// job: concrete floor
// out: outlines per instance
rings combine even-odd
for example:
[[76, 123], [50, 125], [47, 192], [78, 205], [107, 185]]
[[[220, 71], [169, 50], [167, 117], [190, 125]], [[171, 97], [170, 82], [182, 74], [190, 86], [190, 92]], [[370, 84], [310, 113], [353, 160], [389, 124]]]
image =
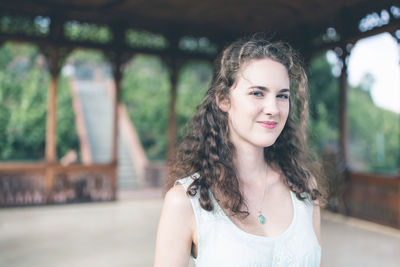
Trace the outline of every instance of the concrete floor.
[[[134, 266], [143, 267], [152, 266], [156, 229], [162, 204], [161, 197], [154, 196], [150, 198], [144, 198], [107, 203], [99, 203], [0, 209], [0, 266], [24, 267], [28, 266], [53, 267], [61, 267], [90, 266], [103, 267]], [[361, 221], [324, 212], [322, 223], [323, 259], [324, 267], [355, 267], [359, 266], [366, 267], [398, 267], [400, 260], [400, 231]]]

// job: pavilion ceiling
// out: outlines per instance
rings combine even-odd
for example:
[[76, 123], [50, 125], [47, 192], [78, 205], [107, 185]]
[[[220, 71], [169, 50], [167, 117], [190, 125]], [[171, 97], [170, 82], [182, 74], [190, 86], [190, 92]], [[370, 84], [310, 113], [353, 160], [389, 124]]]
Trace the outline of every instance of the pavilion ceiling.
[[[111, 26], [115, 28], [131, 28], [163, 34], [168, 37], [179, 37], [187, 35], [202, 37], [207, 37], [217, 43], [223, 43], [239, 36], [256, 32], [266, 32], [280, 39], [288, 40], [300, 48], [315, 49], [317, 45], [311, 42], [326, 32], [326, 28], [333, 27], [345, 39], [362, 35], [359, 30], [359, 23], [362, 18], [373, 12], [380, 13], [382, 9], [388, 10], [392, 6], [399, 5], [399, 0], [337, 0], [333, 1], [321, 0], [180, 0], [38, 0], [0, 1], [0, 12], [33, 15], [41, 15], [64, 20], [73, 20]], [[392, 18], [390, 27], [386, 30], [394, 30], [400, 28], [399, 18]]]

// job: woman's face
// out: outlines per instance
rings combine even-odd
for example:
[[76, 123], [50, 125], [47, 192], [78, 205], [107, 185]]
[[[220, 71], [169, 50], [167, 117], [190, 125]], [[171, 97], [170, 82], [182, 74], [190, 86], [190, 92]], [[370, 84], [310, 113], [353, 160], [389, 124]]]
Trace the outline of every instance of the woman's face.
[[224, 111], [228, 113], [228, 121], [229, 125], [231, 142], [236, 146], [242, 146], [267, 147], [273, 145], [276, 140], [282, 131], [288, 118], [289, 108], [290, 83], [287, 70], [282, 64], [270, 59], [251, 60], [238, 74], [235, 84], [230, 90], [230, 98], [219, 102], [219, 107]]

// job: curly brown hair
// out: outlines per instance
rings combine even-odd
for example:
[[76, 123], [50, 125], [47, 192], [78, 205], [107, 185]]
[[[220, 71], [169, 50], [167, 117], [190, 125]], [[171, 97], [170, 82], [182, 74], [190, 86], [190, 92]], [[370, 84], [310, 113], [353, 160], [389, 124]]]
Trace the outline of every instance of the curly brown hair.
[[[234, 214], [248, 215], [243, 196], [239, 188], [239, 182], [233, 161], [235, 149], [229, 138], [228, 114], [219, 108], [216, 97], [220, 99], [229, 99], [229, 91], [235, 84], [238, 73], [249, 61], [268, 58], [283, 64], [288, 72], [291, 90], [289, 115], [285, 127], [274, 144], [264, 148], [264, 157], [266, 162], [278, 166], [285, 177], [285, 182], [299, 199], [305, 199], [305, 192], [314, 200], [320, 198], [321, 194], [317, 188], [312, 177], [318, 177], [311, 151], [307, 147], [308, 96], [307, 87], [307, 77], [301, 61], [298, 56], [288, 44], [281, 42], [272, 42], [266, 39], [254, 36], [249, 38], [238, 40], [227, 47], [217, 61], [212, 83], [203, 101], [198, 107], [197, 111], [187, 125], [187, 132], [177, 149], [176, 153], [170, 164], [167, 181], [167, 189], [171, 187], [177, 179], [191, 175], [194, 180], [186, 192], [193, 197], [199, 189], [201, 207], [209, 211], [214, 210], [209, 190], [216, 189], [221, 194], [223, 201], [222, 206]], [[200, 176], [193, 176], [196, 172]]]

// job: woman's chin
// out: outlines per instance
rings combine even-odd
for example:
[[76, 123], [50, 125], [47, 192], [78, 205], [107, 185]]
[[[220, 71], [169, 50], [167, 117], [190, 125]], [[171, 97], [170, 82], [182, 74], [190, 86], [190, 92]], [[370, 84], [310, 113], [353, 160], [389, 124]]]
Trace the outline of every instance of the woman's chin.
[[275, 144], [276, 138], [275, 140], [266, 142], [263, 142], [256, 146], [258, 146], [262, 148], [266, 148], [271, 146]]

